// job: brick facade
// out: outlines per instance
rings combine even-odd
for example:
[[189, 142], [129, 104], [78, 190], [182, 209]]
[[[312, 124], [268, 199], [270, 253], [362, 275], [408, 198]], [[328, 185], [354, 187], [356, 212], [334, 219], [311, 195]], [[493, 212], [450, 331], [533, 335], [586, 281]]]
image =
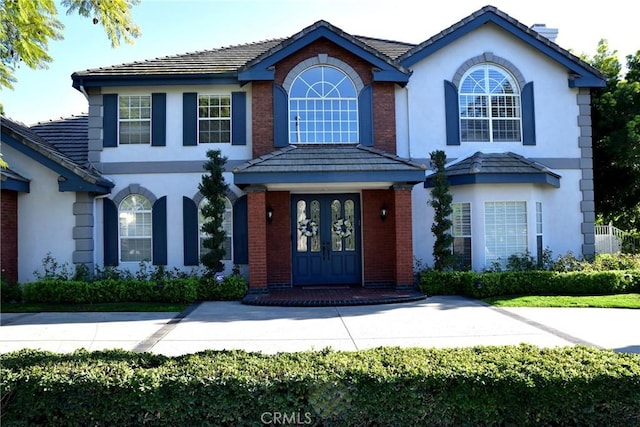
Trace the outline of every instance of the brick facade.
[[394, 211], [393, 211], [395, 231], [394, 235], [395, 241], [395, 258], [394, 262], [395, 266], [395, 283], [396, 287], [409, 287], [413, 286], [413, 258], [412, 209], [411, 196], [412, 186], [406, 185], [394, 186], [393, 192], [394, 200]]
[[4, 279], [9, 283], [16, 283], [18, 279], [18, 193], [14, 191], [2, 190], [0, 196], [0, 270]]
[[266, 193], [264, 188], [249, 188], [247, 197], [248, 221], [248, 244], [249, 266], [249, 283], [251, 290], [257, 290], [266, 289], [267, 285], [267, 248], [266, 209], [265, 207]]
[[390, 285], [394, 283], [395, 267], [395, 240], [394, 236], [395, 226], [395, 216], [391, 214], [383, 221], [380, 216], [380, 210], [384, 205], [392, 213], [394, 209], [394, 203], [393, 192], [389, 190], [363, 190], [362, 195], [362, 220], [363, 254], [364, 286], [371, 286]]
[[292, 239], [291, 226], [290, 192], [282, 191], [276, 192], [270, 191], [266, 193], [266, 200], [267, 206], [273, 207], [274, 213], [273, 221], [267, 225], [267, 245], [268, 285], [271, 287], [291, 286]]

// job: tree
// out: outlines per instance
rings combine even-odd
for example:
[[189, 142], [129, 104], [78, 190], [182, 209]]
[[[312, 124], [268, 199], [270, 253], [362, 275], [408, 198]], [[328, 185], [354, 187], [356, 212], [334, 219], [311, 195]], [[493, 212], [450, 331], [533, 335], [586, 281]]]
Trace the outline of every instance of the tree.
[[[0, 87], [12, 88], [15, 81], [14, 73], [17, 64], [24, 64], [33, 69], [44, 69], [53, 59], [48, 53], [49, 41], [62, 39], [64, 26], [57, 18], [58, 12], [53, 0], [0, 0]], [[67, 9], [67, 14], [76, 13], [83, 17], [92, 17], [94, 23], [102, 26], [113, 47], [117, 47], [121, 41], [132, 43], [140, 34], [140, 30], [132, 21], [131, 8], [141, 0], [61, 0], [61, 5]]]
[[228, 189], [228, 184], [224, 181], [223, 173], [227, 158], [222, 156], [220, 150], [210, 150], [206, 152], [209, 160], [203, 166], [209, 173], [202, 176], [202, 180], [198, 187], [200, 192], [204, 195], [207, 201], [201, 208], [201, 212], [205, 218], [205, 222], [202, 226], [201, 230], [208, 235], [203, 244], [207, 251], [201, 255], [201, 262], [207, 268], [209, 276], [223, 269], [222, 260], [225, 254], [225, 250], [223, 246], [226, 236], [222, 226], [225, 209], [224, 197]]
[[430, 153], [430, 157], [435, 173], [433, 177], [434, 186], [431, 191], [431, 199], [429, 203], [434, 209], [434, 222], [430, 228], [436, 239], [433, 246], [434, 266], [435, 270], [446, 270], [452, 267], [453, 263], [453, 257], [451, 248], [453, 243], [453, 238], [450, 232], [452, 226], [452, 222], [450, 218], [453, 211], [451, 205], [452, 201], [452, 197], [449, 191], [449, 185], [445, 171], [446, 155], [444, 151], [438, 150]]
[[605, 222], [615, 222], [618, 227], [633, 231], [640, 231], [640, 50], [633, 55], [627, 55], [627, 70], [623, 79], [621, 74], [622, 68], [617, 58], [616, 51], [610, 52], [606, 39], [598, 43], [597, 53], [589, 62], [595, 67], [602, 71], [608, 79], [606, 87], [593, 91], [592, 112], [595, 204], [599, 218]]

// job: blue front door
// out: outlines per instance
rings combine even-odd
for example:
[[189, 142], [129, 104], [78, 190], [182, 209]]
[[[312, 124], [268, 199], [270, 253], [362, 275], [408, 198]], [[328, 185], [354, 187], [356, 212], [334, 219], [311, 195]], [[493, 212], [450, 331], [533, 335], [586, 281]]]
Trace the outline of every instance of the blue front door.
[[331, 195], [324, 194], [320, 195], [292, 195], [292, 255], [293, 285], [318, 285], [361, 284], [361, 262], [360, 209], [359, 194], [337, 194]]

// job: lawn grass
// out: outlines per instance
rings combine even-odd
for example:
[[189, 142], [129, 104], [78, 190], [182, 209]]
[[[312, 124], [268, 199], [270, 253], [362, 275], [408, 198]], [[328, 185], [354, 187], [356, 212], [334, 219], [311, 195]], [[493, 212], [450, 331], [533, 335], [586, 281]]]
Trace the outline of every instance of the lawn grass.
[[640, 294], [636, 293], [628, 294], [603, 295], [599, 296], [502, 296], [487, 298], [482, 300], [492, 305], [499, 307], [562, 307], [566, 308], [577, 307], [616, 308], [623, 308], [640, 309]]
[[48, 312], [181, 312], [187, 308], [189, 304], [167, 303], [161, 303], [151, 302], [147, 303], [137, 302], [130, 303], [110, 303], [88, 304], [17, 304], [3, 303], [0, 307], [0, 312], [5, 313], [25, 313]]

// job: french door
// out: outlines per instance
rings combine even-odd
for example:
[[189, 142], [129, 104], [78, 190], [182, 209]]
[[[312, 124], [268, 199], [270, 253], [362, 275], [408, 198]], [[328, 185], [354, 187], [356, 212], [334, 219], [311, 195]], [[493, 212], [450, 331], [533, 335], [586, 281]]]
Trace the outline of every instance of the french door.
[[361, 268], [360, 203], [359, 194], [321, 194], [319, 195], [292, 195], [292, 269], [294, 285], [318, 285], [361, 284]]

